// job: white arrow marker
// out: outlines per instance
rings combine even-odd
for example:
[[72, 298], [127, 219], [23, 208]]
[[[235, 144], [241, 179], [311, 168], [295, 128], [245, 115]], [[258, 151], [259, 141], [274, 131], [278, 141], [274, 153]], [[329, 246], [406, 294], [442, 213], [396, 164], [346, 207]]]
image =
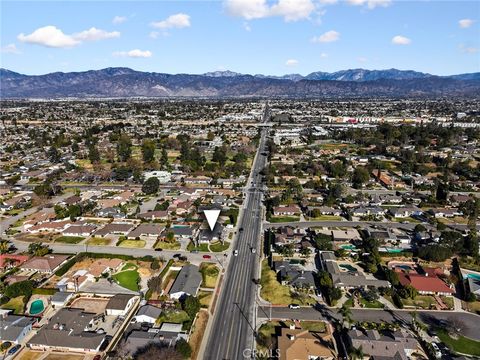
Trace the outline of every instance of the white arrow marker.
[[204, 210], [204, 213], [206, 217], [208, 223], [211, 230], [212, 232], [214, 228], [220, 214], [221, 210], [217, 209], [212, 209], [210, 210]]

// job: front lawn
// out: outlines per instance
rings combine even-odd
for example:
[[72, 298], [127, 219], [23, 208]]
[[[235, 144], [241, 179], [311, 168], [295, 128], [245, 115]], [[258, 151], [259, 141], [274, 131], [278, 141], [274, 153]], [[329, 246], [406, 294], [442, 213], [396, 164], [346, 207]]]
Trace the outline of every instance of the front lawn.
[[320, 215], [322, 216], [314, 217], [309, 217], [308, 220], [311, 221], [340, 221], [344, 219], [340, 216], [330, 215]]
[[229, 242], [224, 242], [222, 245], [222, 242], [217, 242], [210, 245], [210, 250], [213, 252], [221, 252], [225, 251], [229, 248], [230, 244]]
[[429, 309], [436, 304], [436, 302], [433, 296], [423, 295], [418, 295], [413, 299], [402, 299], [404, 306], [410, 306], [419, 308], [424, 309]]
[[368, 301], [364, 298], [360, 298], [360, 302], [363, 306], [365, 308], [379, 309], [384, 307], [382, 303], [379, 301], [378, 300]]
[[3, 309], [13, 310], [13, 313], [17, 315], [19, 314], [23, 314], [24, 312], [24, 305], [23, 296], [19, 296], [11, 299], [0, 307]]
[[212, 300], [213, 296], [213, 292], [211, 291], [205, 291], [201, 290], [198, 294], [198, 298], [202, 307], [204, 308], [208, 308]]
[[200, 271], [202, 275], [203, 281], [201, 285], [201, 287], [212, 288], [214, 288], [216, 284], [217, 278], [219, 273], [219, 269], [212, 263], [202, 263], [200, 266]]
[[119, 284], [121, 286], [128, 289], [133, 291], [137, 291], [139, 290], [139, 286], [138, 285], [140, 281], [140, 277], [138, 272], [135, 270], [130, 270], [126, 271], [123, 271], [116, 274], [112, 276]]
[[54, 241], [68, 244], [77, 244], [84, 240], [85, 239], [84, 237], [70, 236], [60, 236]]
[[121, 247], [134, 248], [144, 248], [146, 244], [147, 243], [143, 240], [123, 240], [117, 245]]
[[99, 246], [106, 246], [110, 244], [111, 240], [107, 238], [95, 237], [93, 237], [89, 239], [88, 238], [87, 243], [88, 245]]
[[290, 222], [297, 222], [301, 219], [299, 217], [293, 216], [272, 216], [267, 220], [271, 223], [275, 223]]
[[459, 334], [458, 339], [455, 339], [450, 336], [446, 330], [442, 329], [437, 329], [437, 334], [441, 341], [451, 349], [456, 352], [462, 353], [463, 354], [467, 354], [475, 356], [480, 356], [480, 342], [468, 338], [460, 335]]
[[176, 242], [171, 243], [163, 241], [157, 241], [154, 247], [156, 249], [172, 250], [176, 250], [180, 249], [181, 246], [180, 243]]
[[189, 316], [188, 315], [185, 311], [181, 310], [167, 310], [163, 312], [162, 313], [157, 321], [159, 326], [160, 325], [164, 322], [171, 323], [181, 324], [184, 322], [189, 320]]
[[194, 251], [205, 252], [209, 252], [208, 245], [209, 244], [202, 243], [197, 246], [192, 242], [190, 242], [187, 246], [187, 251]]
[[325, 322], [321, 321], [301, 321], [300, 323], [302, 329], [307, 330], [314, 332], [325, 332], [326, 328]]

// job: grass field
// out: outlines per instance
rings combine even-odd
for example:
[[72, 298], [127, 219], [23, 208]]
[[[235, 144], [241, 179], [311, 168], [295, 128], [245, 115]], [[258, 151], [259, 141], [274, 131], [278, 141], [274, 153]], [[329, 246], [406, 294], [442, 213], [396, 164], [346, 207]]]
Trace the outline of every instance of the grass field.
[[262, 298], [267, 301], [271, 302], [273, 304], [279, 304], [286, 305], [292, 303], [292, 298], [290, 294], [290, 289], [287, 287], [282, 285], [277, 281], [275, 272], [268, 266], [267, 260], [263, 260], [262, 263], [261, 279], [260, 280], [261, 285], [261, 289], [260, 293]]
[[322, 215], [318, 217], [309, 217], [308, 220], [313, 221], [340, 221], [344, 219], [340, 216], [330, 215]]
[[193, 242], [190, 242], [187, 246], [187, 251], [192, 251], [194, 250], [202, 252], [209, 252], [208, 245], [209, 244], [199, 244], [199, 246], [195, 246]]
[[362, 298], [360, 298], [360, 302], [365, 308], [380, 309], [384, 307], [382, 303], [381, 302], [377, 300], [371, 301], [367, 301], [366, 299]]
[[45, 352], [41, 351], [33, 351], [25, 349], [21, 354], [21, 355], [19, 354], [18, 360], [36, 360], [43, 356]]
[[202, 287], [213, 288], [215, 287], [218, 275], [219, 275], [219, 269], [212, 263], [202, 263], [200, 266], [200, 271], [202, 275], [203, 281], [201, 285]]
[[162, 312], [162, 313], [157, 321], [160, 325], [164, 322], [175, 323], [180, 324], [184, 322], [189, 320], [189, 316], [188, 315], [185, 311], [181, 310], [169, 310]]
[[475, 356], [480, 356], [480, 342], [470, 339], [460, 335], [457, 340], [451, 337], [446, 330], [442, 329], [438, 329], [437, 334], [441, 341], [451, 349], [454, 351], [464, 354], [467, 354]]
[[87, 243], [88, 245], [99, 246], [105, 246], [110, 244], [111, 240], [112, 239], [96, 237], [93, 237], [89, 239], [88, 238]]
[[230, 245], [230, 243], [229, 242], [225, 242], [222, 244], [221, 242], [217, 242], [210, 245], [210, 250], [213, 252], [222, 252], [228, 249]]
[[272, 216], [267, 220], [271, 223], [275, 223], [290, 222], [295, 222], [299, 221], [300, 218], [299, 217], [291, 216]]
[[138, 282], [139, 284], [140, 278], [139, 273], [135, 270], [129, 270], [127, 271], [123, 271], [113, 275], [113, 277], [119, 284], [121, 286], [130, 290], [134, 291], [138, 291], [139, 289]]
[[176, 250], [180, 249], [181, 246], [180, 243], [176, 242], [172, 243], [161, 241], [157, 241], [156, 245], [155, 243], [155, 248], [169, 250]]
[[146, 244], [147, 243], [143, 240], [122, 240], [118, 246], [122, 247], [133, 248], [144, 248]]
[[303, 329], [315, 332], [325, 332], [326, 328], [325, 322], [321, 321], [302, 321], [300, 322], [302, 329]]
[[77, 244], [84, 240], [85, 239], [84, 237], [70, 236], [60, 236], [54, 241], [57, 242], [69, 244]]
[[204, 308], [208, 308], [213, 298], [213, 292], [209, 291], [205, 291], [201, 290], [198, 294], [198, 298], [202, 307]]
[[18, 296], [20, 297], [13, 298], [3, 305], [0, 307], [3, 309], [13, 310], [14, 314], [23, 314], [24, 312], [24, 307], [23, 296]]
[[406, 306], [414, 306], [418, 308], [426, 309], [430, 309], [432, 305], [436, 304], [436, 302], [433, 296], [421, 295], [417, 295], [414, 300], [412, 299], [402, 299], [403, 304]]

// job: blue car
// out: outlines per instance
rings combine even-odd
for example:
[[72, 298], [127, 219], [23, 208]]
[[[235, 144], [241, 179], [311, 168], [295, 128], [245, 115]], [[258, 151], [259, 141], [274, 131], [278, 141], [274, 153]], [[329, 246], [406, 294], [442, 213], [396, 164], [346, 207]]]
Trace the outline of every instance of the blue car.
[[16, 353], [21, 347], [21, 345], [17, 344], [8, 351], [8, 355], [12, 355]]

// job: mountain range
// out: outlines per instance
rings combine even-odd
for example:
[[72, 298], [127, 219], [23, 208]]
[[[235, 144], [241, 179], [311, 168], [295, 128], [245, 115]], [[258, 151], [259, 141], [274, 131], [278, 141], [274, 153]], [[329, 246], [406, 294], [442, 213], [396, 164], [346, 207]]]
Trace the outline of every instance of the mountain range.
[[304, 76], [297, 74], [289, 74], [281, 76], [257, 75], [242, 74], [230, 71], [219, 71], [196, 75], [190, 74], [172, 74], [136, 71], [129, 68], [118, 67], [80, 72], [56, 72], [43, 75], [26, 75], [0, 68], [0, 98], [60, 98], [71, 97], [80, 98], [95, 97], [99, 98], [114, 97], [277, 97], [300, 98], [357, 98], [378, 97], [401, 98], [464, 97], [480, 97], [480, 73], [463, 74], [448, 76], [438, 76], [410, 70], [399, 70], [395, 69], [381, 70], [349, 69], [331, 73], [318, 71]]

